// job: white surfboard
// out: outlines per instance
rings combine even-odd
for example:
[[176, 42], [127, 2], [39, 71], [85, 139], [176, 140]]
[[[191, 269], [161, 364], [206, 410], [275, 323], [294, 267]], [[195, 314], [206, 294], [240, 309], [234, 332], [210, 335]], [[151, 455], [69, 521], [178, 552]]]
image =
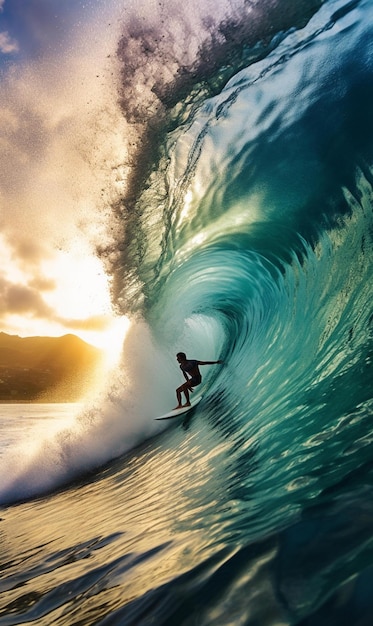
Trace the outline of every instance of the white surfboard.
[[202, 396], [198, 397], [200, 398], [195, 399], [191, 405], [192, 406], [183, 407], [180, 409], [175, 409], [159, 417], [154, 418], [154, 419], [159, 420], [165, 420], [175, 418], [184, 415], [198, 405], [202, 398]]

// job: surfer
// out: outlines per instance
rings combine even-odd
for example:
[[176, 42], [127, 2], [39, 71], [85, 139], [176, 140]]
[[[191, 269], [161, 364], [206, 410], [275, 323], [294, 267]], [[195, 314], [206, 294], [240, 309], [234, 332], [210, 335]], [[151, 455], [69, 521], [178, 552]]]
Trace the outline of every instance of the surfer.
[[[199, 368], [200, 365], [222, 364], [222, 360], [214, 361], [210, 361], [188, 360], [184, 352], [178, 352], [176, 357], [185, 378], [186, 382], [176, 389], [178, 404], [174, 409], [182, 409], [180, 408], [191, 406], [189, 395], [189, 391], [193, 392], [193, 388], [201, 383], [202, 377]], [[186, 403], [182, 406], [182, 392], [185, 395]]]

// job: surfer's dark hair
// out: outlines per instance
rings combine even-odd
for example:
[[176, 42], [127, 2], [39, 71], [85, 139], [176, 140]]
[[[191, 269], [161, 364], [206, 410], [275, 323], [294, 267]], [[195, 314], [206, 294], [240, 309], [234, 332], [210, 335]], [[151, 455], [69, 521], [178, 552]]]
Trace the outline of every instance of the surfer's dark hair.
[[182, 352], [180, 352], [175, 356], [180, 357], [185, 360], [186, 360], [186, 354]]

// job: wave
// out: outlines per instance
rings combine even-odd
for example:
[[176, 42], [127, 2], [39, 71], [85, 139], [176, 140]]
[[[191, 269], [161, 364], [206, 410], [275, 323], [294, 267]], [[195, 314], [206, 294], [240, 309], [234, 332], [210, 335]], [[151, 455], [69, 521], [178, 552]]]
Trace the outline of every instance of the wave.
[[[113, 298], [118, 310], [132, 318], [132, 328], [123, 347], [123, 360], [102, 398], [96, 398], [66, 431], [42, 443], [18, 467], [19, 453], [5, 459], [11, 470], [2, 481], [1, 500], [20, 499], [51, 489], [119, 455], [160, 431], [151, 418], [171, 405], [179, 377], [174, 354], [180, 350], [203, 360], [223, 357], [225, 365], [219, 372], [211, 370], [204, 380], [204, 405], [224, 431], [245, 449], [253, 439], [262, 443], [260, 470], [273, 495], [291, 490], [307, 500], [347, 474], [354, 463], [364, 464], [372, 405], [370, 374], [373, 312], [371, 307], [372, 239], [372, 52], [370, 44], [372, 9], [368, 2], [341, 2], [285, 4], [295, 10], [284, 12], [284, 4], [242, 3], [233, 13], [212, 19], [204, 8], [195, 19], [174, 13], [166, 26], [158, 14], [147, 25], [130, 15], [117, 52], [123, 64], [121, 102], [134, 146], [127, 164], [130, 169], [126, 195], [113, 209], [113, 219], [122, 221], [117, 251], [99, 250], [110, 260], [113, 277]], [[348, 453], [348, 460], [321, 475], [318, 444], [333, 437], [333, 453]], [[194, 36], [190, 43], [187, 35], [177, 48], [180, 23], [189, 24]], [[315, 452], [311, 462], [301, 452], [310, 441]], [[277, 459], [279, 480], [271, 479], [271, 459]]]

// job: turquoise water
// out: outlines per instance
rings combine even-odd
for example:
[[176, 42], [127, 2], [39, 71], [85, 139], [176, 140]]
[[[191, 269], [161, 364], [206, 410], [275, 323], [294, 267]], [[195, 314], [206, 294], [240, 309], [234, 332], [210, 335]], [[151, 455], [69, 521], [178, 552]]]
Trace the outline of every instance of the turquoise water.
[[[135, 32], [148, 61], [151, 53], [157, 80], [148, 94], [146, 73], [140, 102], [135, 107], [130, 80], [124, 81], [123, 116], [140, 126], [131, 184], [120, 208], [123, 230], [113, 266], [114, 296], [118, 309], [133, 320], [124, 345], [122, 362], [107, 391], [77, 412], [56, 434], [40, 437], [20, 453], [10, 445], [2, 458], [0, 483], [2, 556], [0, 590], [0, 624], [158, 624], [339, 625], [370, 624], [373, 609], [370, 591], [373, 579], [372, 370], [372, 95], [372, 3], [340, 1], [301, 6], [290, 24], [253, 43], [243, 14], [211, 36], [198, 62], [184, 66], [172, 80], [158, 69], [167, 65], [165, 37], [159, 45], [159, 27]], [[224, 359], [224, 366], [204, 368], [203, 401], [188, 417], [162, 427], [152, 419], [174, 406], [174, 389], [181, 381], [174, 354], [180, 350], [200, 360]], [[133, 23], [124, 35], [117, 53], [125, 66], [135, 35]], [[249, 17], [267, 28], [273, 11], [267, 8], [265, 26], [263, 14]], [[222, 33], [230, 31], [234, 45], [227, 51]], [[135, 80], [141, 76], [141, 55]]]

